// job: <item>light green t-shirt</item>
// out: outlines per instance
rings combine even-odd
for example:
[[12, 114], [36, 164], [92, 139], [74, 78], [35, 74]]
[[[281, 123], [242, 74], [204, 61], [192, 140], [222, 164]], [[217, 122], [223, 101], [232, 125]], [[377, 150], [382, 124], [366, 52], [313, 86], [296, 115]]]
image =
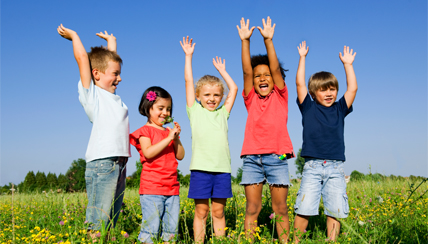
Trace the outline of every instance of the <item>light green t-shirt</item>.
[[227, 121], [229, 117], [229, 113], [224, 106], [221, 107], [214, 111], [210, 111], [204, 108], [200, 104], [195, 101], [192, 107], [186, 106], [187, 113], [189, 118], [192, 134], [192, 155], [190, 167], [190, 170], [197, 170], [213, 172], [231, 173], [231, 163], [228, 139], [228, 126]]

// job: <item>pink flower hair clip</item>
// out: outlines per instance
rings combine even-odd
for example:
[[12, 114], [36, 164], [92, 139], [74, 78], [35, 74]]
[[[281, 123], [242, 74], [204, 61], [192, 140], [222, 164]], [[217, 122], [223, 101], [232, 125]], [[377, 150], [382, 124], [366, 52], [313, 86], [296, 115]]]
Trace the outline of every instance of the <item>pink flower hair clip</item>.
[[149, 91], [147, 94], [146, 99], [150, 101], [151, 102], [156, 100], [157, 96], [155, 92], [153, 91]]

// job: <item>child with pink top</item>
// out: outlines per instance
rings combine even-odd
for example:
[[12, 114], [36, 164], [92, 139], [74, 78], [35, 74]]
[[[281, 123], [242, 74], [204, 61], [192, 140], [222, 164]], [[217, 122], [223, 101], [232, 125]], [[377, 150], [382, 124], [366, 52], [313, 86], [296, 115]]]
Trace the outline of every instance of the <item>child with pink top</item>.
[[[241, 19], [241, 27], [237, 26], [242, 44], [242, 64], [244, 79], [244, 87], [243, 96], [248, 115], [246, 125], [244, 141], [241, 154], [243, 161], [243, 172], [241, 184], [245, 186], [246, 204], [245, 229], [248, 238], [251, 234], [257, 226], [257, 219], [262, 207], [262, 192], [264, 182], [268, 183], [271, 193], [272, 207], [276, 217], [276, 227], [279, 238], [283, 243], [287, 242], [289, 233], [289, 223], [287, 203], [288, 187], [290, 185], [287, 159], [294, 156], [292, 144], [287, 130], [288, 110], [288, 90], [284, 81], [285, 75], [284, 70], [278, 60], [272, 40], [274, 32], [275, 23], [272, 27], [270, 16], [267, 21], [263, 20], [263, 28], [257, 27], [264, 39], [267, 55], [250, 56], [250, 38], [255, 27], [249, 28], [249, 20]], [[286, 157], [279, 159], [284, 153]]]

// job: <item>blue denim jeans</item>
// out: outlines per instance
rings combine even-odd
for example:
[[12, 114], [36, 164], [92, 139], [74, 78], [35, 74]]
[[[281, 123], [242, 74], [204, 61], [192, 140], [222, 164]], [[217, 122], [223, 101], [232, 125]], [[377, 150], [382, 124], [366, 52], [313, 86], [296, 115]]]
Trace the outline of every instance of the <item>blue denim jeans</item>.
[[348, 197], [346, 191], [346, 186], [344, 168], [343, 170], [344, 162], [342, 161], [317, 159], [306, 159], [302, 175], [301, 185], [296, 198], [296, 203], [294, 207], [296, 213], [300, 215], [311, 216], [318, 215], [319, 203], [322, 195], [325, 215], [337, 218], [346, 218], [349, 212]]
[[279, 157], [281, 155], [273, 154], [263, 154], [259, 155], [245, 155], [242, 157], [243, 161], [243, 167], [242, 180], [240, 185], [246, 185], [257, 184], [266, 182], [270, 185], [291, 186], [289, 178], [289, 174], [288, 165], [287, 159], [280, 160]]
[[117, 221], [122, 203], [125, 189], [126, 169], [126, 163], [128, 158], [124, 157], [110, 157], [108, 158], [98, 159], [86, 163], [86, 168], [85, 175], [88, 204], [86, 211], [86, 221], [93, 224], [88, 229], [97, 230], [101, 229], [101, 222], [104, 222], [106, 228], [109, 227], [114, 227]]
[[179, 223], [180, 200], [178, 195], [167, 196], [161, 195], [140, 195], [140, 200], [142, 211], [142, 223], [140, 233], [138, 237], [139, 240], [144, 243], [153, 243], [153, 239], [157, 239], [159, 236], [159, 230], [160, 224], [162, 221], [162, 240], [167, 241], [174, 240], [178, 233]]

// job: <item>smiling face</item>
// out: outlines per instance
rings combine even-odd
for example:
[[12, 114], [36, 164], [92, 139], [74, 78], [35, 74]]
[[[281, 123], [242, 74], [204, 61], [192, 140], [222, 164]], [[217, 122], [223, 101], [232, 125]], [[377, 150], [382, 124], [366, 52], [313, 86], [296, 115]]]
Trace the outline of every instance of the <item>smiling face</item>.
[[158, 97], [153, 105], [150, 109], [149, 111], [150, 115], [148, 119], [148, 122], [153, 124], [159, 127], [162, 127], [164, 123], [165, 119], [171, 115], [172, 106], [170, 98], [164, 98]]
[[109, 92], [114, 94], [117, 88], [117, 86], [121, 80], [122, 80], [120, 76], [121, 72], [121, 65], [117, 62], [113, 61], [109, 61], [106, 69], [104, 73], [96, 69], [93, 70], [93, 75], [95, 79], [95, 85]]
[[332, 86], [331, 86], [327, 88], [321, 88], [316, 91], [313, 97], [317, 102], [318, 103], [326, 107], [329, 107], [333, 105], [333, 104], [336, 100], [337, 96], [337, 92], [338, 92], [336, 88]]
[[261, 64], [254, 67], [253, 72], [253, 83], [256, 94], [257, 93], [262, 96], [266, 96], [273, 90], [274, 86], [274, 85], [270, 70], [268, 65], [262, 64]]
[[216, 85], [212, 85], [206, 84], [208, 85], [204, 85], [201, 87], [196, 95], [196, 99], [200, 102], [203, 107], [210, 111], [213, 111], [219, 106], [223, 96], [222, 89], [220, 86]]

